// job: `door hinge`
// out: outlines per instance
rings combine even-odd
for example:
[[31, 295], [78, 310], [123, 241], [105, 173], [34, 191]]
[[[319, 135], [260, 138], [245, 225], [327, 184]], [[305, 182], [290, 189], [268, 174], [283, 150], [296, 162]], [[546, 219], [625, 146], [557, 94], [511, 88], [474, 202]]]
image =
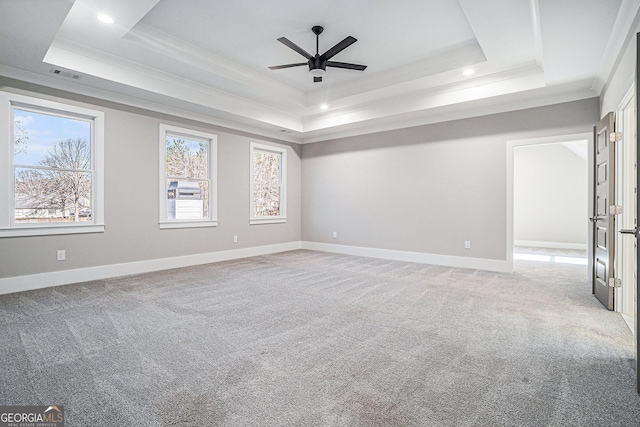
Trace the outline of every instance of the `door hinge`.
[[609, 278], [609, 287], [615, 288], [623, 286], [622, 285], [622, 281], [621, 279], [613, 278]]
[[611, 143], [618, 142], [622, 140], [622, 132], [611, 132], [610, 135], [610, 141]]
[[622, 214], [622, 206], [618, 205], [610, 205], [609, 215], [618, 215]]

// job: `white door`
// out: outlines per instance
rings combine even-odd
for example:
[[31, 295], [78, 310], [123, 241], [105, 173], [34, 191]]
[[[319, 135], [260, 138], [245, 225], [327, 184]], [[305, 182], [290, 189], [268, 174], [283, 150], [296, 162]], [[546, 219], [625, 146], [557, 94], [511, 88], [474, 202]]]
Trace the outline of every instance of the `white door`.
[[634, 317], [635, 305], [635, 274], [634, 270], [635, 260], [636, 241], [634, 237], [637, 224], [636, 205], [636, 166], [635, 101], [634, 90], [631, 90], [625, 98], [616, 116], [616, 131], [622, 137], [616, 144], [616, 199], [622, 210], [617, 216], [616, 227], [618, 231], [616, 235], [616, 253], [615, 276], [620, 281], [614, 292], [615, 310], [621, 313], [630, 329], [635, 332], [635, 321]]

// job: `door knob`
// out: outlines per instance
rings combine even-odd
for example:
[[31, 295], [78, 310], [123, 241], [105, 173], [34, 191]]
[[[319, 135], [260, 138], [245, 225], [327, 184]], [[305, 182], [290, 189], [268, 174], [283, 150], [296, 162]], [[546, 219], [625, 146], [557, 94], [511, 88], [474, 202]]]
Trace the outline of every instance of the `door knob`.
[[598, 220], [602, 220], [606, 218], [602, 217], [595, 216], [588, 219], [592, 222], [597, 222]]

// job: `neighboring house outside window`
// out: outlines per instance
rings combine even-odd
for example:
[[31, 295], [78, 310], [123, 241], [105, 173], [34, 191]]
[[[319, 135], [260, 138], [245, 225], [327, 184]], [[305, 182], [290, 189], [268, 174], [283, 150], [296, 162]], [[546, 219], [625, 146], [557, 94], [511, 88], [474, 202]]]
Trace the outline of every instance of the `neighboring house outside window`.
[[0, 92], [0, 151], [0, 171], [11, 171], [0, 175], [0, 237], [98, 232], [104, 232], [103, 204], [104, 124], [104, 112], [26, 96]]
[[217, 163], [217, 135], [161, 124], [160, 132], [160, 228], [208, 227], [217, 225], [217, 184], [215, 180]]
[[261, 224], [286, 222], [286, 148], [256, 143], [250, 143], [251, 160], [250, 201], [250, 224]]

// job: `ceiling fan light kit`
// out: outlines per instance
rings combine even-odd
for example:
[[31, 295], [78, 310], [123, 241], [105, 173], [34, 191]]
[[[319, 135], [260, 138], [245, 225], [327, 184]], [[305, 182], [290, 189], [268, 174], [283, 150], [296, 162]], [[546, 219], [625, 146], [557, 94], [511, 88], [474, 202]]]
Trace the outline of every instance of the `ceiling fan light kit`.
[[312, 55], [297, 45], [286, 38], [282, 37], [277, 40], [306, 58], [309, 61], [305, 63], [297, 63], [274, 66], [270, 66], [269, 69], [274, 70], [303, 66], [308, 65], [310, 74], [313, 76], [313, 82], [322, 82], [322, 77], [326, 72], [326, 67], [342, 68], [352, 70], [363, 71], [368, 67], [365, 65], [328, 61], [333, 57], [357, 41], [354, 37], [350, 36], [338, 43], [321, 55], [319, 53], [319, 35], [325, 30], [320, 26], [313, 26], [312, 31], [316, 36], [316, 54]]
[[310, 74], [315, 77], [322, 77], [326, 72], [326, 70], [321, 68], [312, 68], [314, 69], [310, 69]]

